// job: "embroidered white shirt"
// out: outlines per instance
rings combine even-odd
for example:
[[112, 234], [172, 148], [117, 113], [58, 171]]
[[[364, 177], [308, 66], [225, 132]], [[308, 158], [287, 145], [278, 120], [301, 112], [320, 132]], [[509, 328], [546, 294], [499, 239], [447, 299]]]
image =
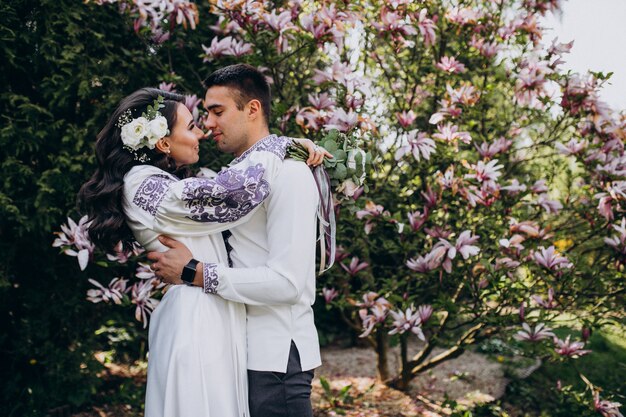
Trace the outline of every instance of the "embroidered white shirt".
[[315, 256], [318, 192], [310, 168], [304, 163], [286, 158], [272, 183], [269, 196], [248, 221], [231, 228], [232, 235], [229, 240], [232, 247], [231, 256], [234, 268], [219, 263], [215, 270], [218, 279], [217, 294], [226, 299], [245, 303], [247, 312], [248, 370], [286, 372], [291, 341], [294, 341], [299, 351], [302, 369], [309, 370], [321, 365], [318, 337], [311, 307], [315, 299]]

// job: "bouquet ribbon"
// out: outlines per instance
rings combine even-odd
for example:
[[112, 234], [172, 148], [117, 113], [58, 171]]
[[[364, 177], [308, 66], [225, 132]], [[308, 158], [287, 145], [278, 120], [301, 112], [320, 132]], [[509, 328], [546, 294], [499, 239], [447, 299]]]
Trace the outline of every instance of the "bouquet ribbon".
[[[313, 174], [317, 187], [320, 199], [317, 216], [319, 221], [320, 261], [318, 276], [328, 270], [334, 264], [336, 249], [336, 223], [330, 178], [323, 165], [319, 165], [313, 169]], [[327, 245], [328, 247], [328, 260], [327, 257]]]

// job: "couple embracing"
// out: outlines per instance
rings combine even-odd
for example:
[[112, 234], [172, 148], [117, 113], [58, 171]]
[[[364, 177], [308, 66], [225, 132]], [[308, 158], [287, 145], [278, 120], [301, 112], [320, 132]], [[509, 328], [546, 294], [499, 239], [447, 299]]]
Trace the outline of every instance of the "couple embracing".
[[[78, 195], [92, 222], [89, 232], [92, 239], [105, 248], [136, 239], [149, 253], [156, 275], [172, 285], [153, 314], [150, 322], [148, 372], [145, 417], [312, 417], [310, 398], [313, 369], [321, 364], [319, 345], [311, 307], [315, 298], [315, 251], [319, 203], [324, 187], [318, 187], [309, 167], [319, 165], [327, 153], [309, 140], [270, 135], [270, 87], [262, 74], [251, 66], [240, 64], [219, 69], [208, 78], [204, 105], [208, 112], [207, 125], [220, 150], [233, 154], [236, 158], [213, 178], [190, 177], [188, 166], [198, 161], [199, 143], [204, 137], [179, 95], [146, 87], [124, 98], [98, 136], [96, 146], [97, 170]], [[285, 157], [289, 147], [298, 142], [310, 151], [307, 164]], [[222, 234], [229, 234], [226, 244]]]

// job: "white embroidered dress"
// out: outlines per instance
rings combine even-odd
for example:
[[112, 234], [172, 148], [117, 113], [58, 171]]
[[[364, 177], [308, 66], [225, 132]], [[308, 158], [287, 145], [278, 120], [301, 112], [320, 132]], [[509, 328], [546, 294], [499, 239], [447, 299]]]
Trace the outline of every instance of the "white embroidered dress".
[[[202, 288], [178, 285], [169, 289], [152, 315], [149, 330], [148, 376], [145, 409], [145, 417], [226, 417], [249, 416], [248, 408], [246, 362], [246, 314], [244, 305], [218, 297], [205, 294]], [[138, 242], [148, 250], [166, 251], [157, 239], [158, 235], [165, 234], [175, 238], [189, 248], [195, 258], [203, 262], [228, 263], [226, 250], [220, 232], [247, 221], [269, 194], [271, 184], [279, 169], [290, 139], [271, 135], [243, 160], [224, 169], [214, 178], [189, 178], [181, 180], [153, 166], [146, 165], [133, 167], [124, 178], [124, 198], [123, 205], [128, 224]]]

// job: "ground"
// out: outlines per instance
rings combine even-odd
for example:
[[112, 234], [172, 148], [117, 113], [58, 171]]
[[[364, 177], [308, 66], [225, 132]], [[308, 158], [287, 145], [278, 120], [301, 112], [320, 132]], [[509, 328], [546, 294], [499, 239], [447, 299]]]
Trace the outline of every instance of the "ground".
[[[339, 412], [352, 417], [411, 417], [415, 416], [434, 417], [445, 415], [447, 411], [438, 406], [445, 396], [463, 403], [473, 404], [479, 402], [491, 401], [502, 396], [507, 383], [502, 364], [489, 358], [485, 355], [468, 351], [459, 357], [442, 364], [413, 381], [408, 392], [401, 392], [387, 387], [376, 379], [375, 354], [373, 350], [365, 348], [349, 348], [327, 347], [322, 350], [323, 366], [317, 369], [313, 387], [312, 401], [314, 406], [316, 417], [331, 417]], [[142, 415], [127, 404], [95, 406], [71, 417], [127, 417]], [[131, 378], [140, 386], [145, 383], [145, 368], [139, 367], [128, 368], [114, 364], [106, 364], [107, 370], [102, 376], [106, 379], [114, 379]], [[329, 381], [332, 392], [331, 396], [324, 393], [319, 377]], [[343, 398], [336, 398], [335, 409], [329, 403], [333, 396], [340, 397], [339, 393], [346, 385], [351, 385]], [[392, 350], [390, 357], [391, 370], [396, 366], [398, 350]]]

